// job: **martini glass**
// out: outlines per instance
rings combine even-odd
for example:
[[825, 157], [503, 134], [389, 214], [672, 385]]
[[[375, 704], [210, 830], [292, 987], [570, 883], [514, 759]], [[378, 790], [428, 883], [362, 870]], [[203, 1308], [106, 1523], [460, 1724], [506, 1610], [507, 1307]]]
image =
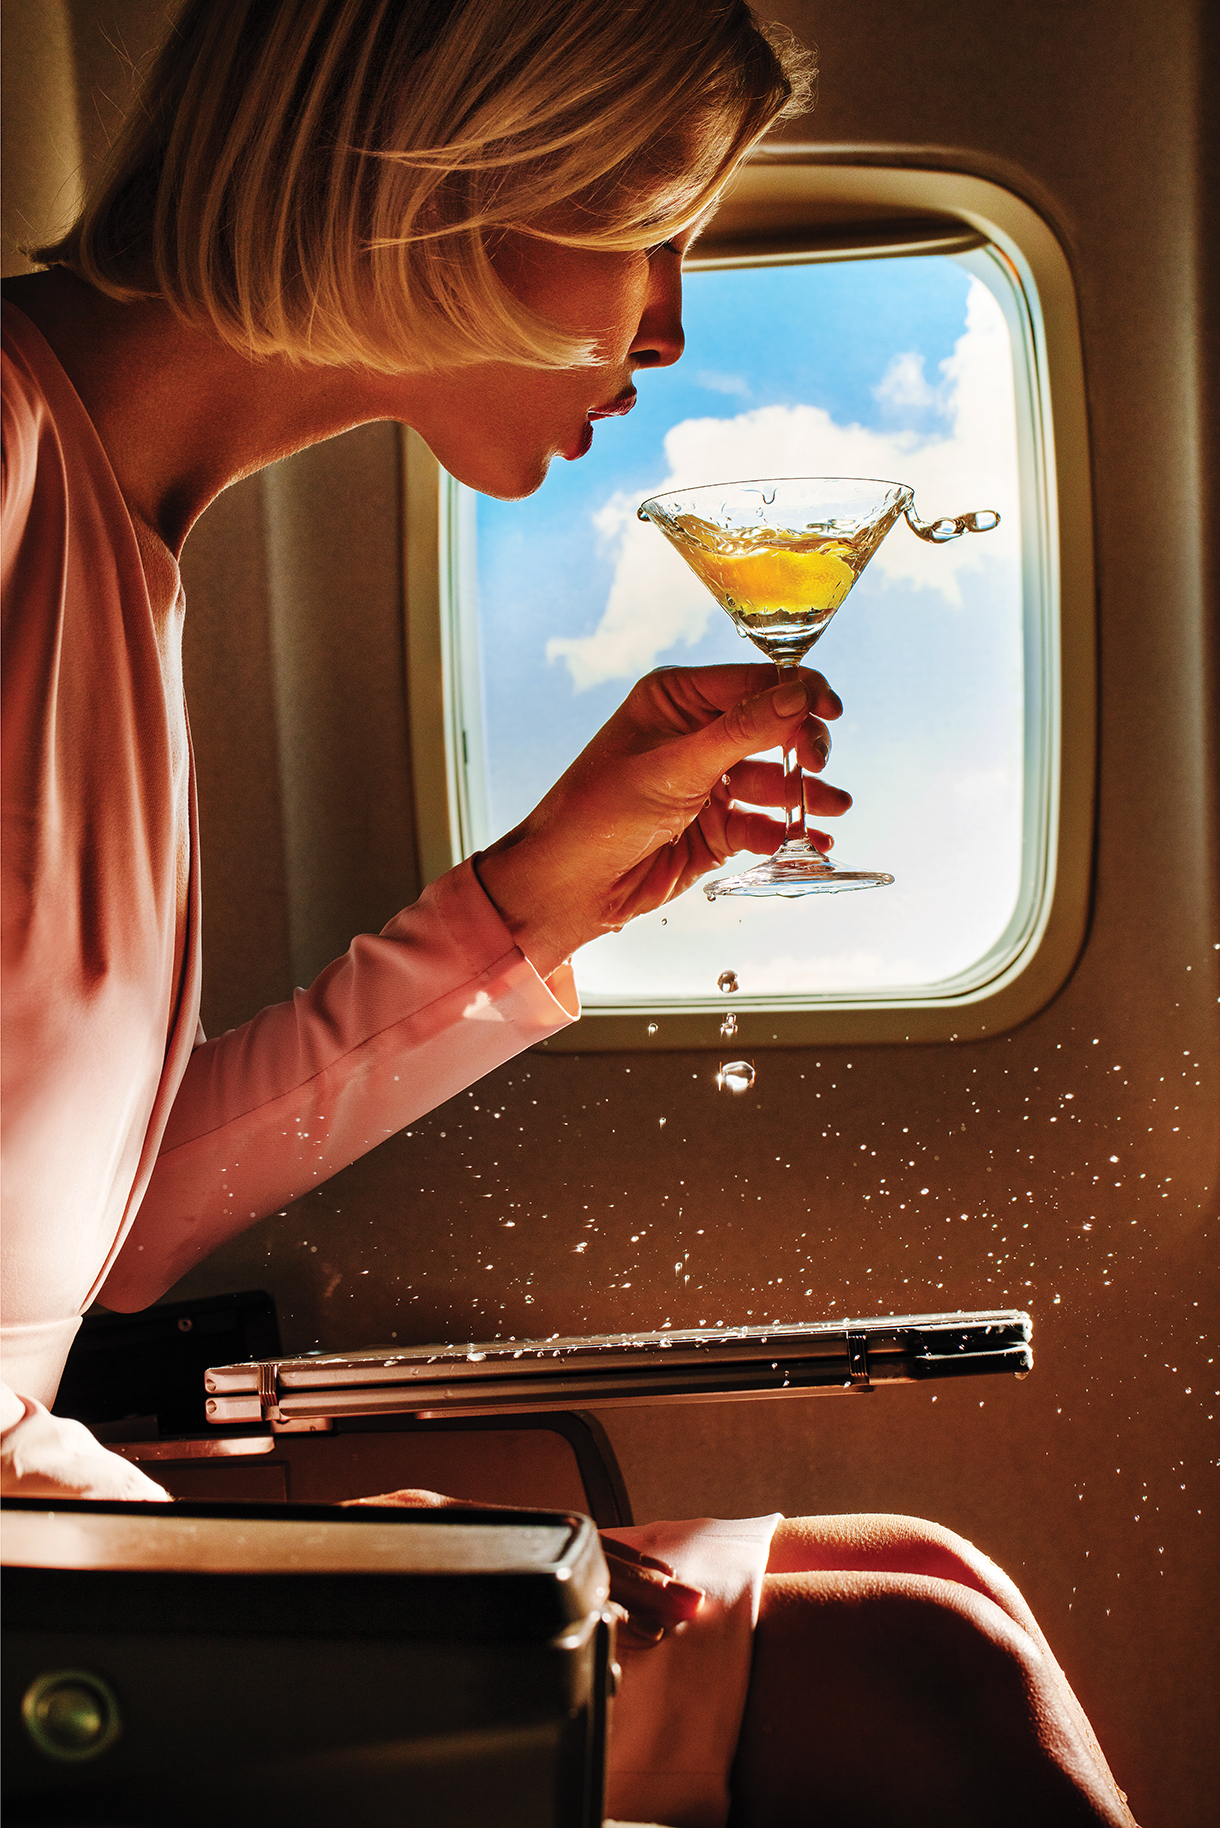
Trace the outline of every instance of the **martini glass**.
[[[902, 516], [920, 539], [937, 544], [999, 525], [999, 513], [989, 509], [924, 523], [915, 513], [913, 488], [899, 482], [859, 478], [790, 478], [722, 483], [662, 494], [643, 502], [637, 514], [661, 529], [738, 627], [775, 665], [780, 678], [796, 667], [821, 636], [890, 529]], [[785, 841], [773, 856], [743, 873], [705, 884], [705, 895], [797, 896], [892, 884], [892, 874], [834, 867], [807, 836], [803, 774], [791, 746], [784, 753]]]

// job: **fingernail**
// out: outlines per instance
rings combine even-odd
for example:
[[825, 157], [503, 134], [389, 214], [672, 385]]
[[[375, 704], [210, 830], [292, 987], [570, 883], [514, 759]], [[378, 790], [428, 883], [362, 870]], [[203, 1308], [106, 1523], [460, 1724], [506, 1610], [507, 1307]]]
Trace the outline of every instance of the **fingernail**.
[[816, 739], [813, 744], [815, 750], [821, 758], [821, 763], [824, 768], [828, 760], [830, 751], [830, 746], [829, 742], [823, 739]]
[[772, 705], [777, 714], [786, 716], [807, 708], [808, 702], [806, 687], [801, 680], [781, 683], [772, 691]]

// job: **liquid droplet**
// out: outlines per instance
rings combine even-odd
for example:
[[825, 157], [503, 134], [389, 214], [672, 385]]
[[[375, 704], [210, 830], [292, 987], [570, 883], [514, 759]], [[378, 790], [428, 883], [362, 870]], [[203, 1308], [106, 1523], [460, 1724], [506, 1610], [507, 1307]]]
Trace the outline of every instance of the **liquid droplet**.
[[716, 1076], [717, 1089], [726, 1089], [735, 1094], [740, 1094], [750, 1089], [754, 1085], [756, 1074], [753, 1066], [750, 1062], [738, 1060], [722, 1064]]
[[660, 923], [663, 927], [667, 925], [667, 919], [663, 917]]
[[717, 981], [718, 987], [723, 993], [730, 994], [736, 992], [739, 987], [736, 972], [731, 970], [727, 970], [721, 973]]
[[647, 1034], [650, 1036], [654, 1035], [658, 1030], [658, 1025], [655, 1023], [649, 1023], [647, 1026]]
[[733, 1014], [727, 1014], [720, 1026], [720, 1033], [723, 1038], [730, 1038], [737, 1033], [737, 1020]]

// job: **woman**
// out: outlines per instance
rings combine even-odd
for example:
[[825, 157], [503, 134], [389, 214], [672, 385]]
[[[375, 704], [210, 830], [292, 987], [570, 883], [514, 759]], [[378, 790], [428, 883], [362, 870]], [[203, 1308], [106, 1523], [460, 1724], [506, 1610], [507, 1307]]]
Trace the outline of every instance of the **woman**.
[[[353, 948], [296, 998], [211, 1043], [199, 1036], [199, 873], [178, 645], [184, 608], [176, 560], [192, 523], [224, 486], [285, 454], [372, 419], [412, 424], [455, 476], [492, 495], [529, 494], [555, 456], [581, 457], [599, 420], [630, 410], [635, 372], [679, 359], [681, 256], [736, 164], [769, 125], [808, 94], [806, 60], [766, 39], [741, 0], [666, 0], [642, 19], [611, 0], [278, 0], [191, 0], [74, 230], [39, 255], [49, 270], [7, 285], [5, 533], [5, 1490], [158, 1498], [161, 1489], [48, 1409], [79, 1315], [90, 1302], [142, 1307], [207, 1251], [578, 1013], [567, 960], [575, 947], [679, 892], [736, 849], [773, 850], [778, 824], [735, 803], [780, 804], [779, 770], [750, 758], [793, 737], [812, 777], [823, 770], [839, 701], [817, 673], [779, 689], [761, 665], [663, 671], [646, 679], [525, 823]], [[1012, 1584], [956, 1537], [903, 1519], [764, 1520], [754, 1526], [659, 1526], [607, 1551], [636, 1646], [616, 1721], [612, 1805], [685, 1824], [724, 1821], [737, 1732], [736, 1807], [748, 1821], [800, 1819], [811, 1794], [862, 1819], [1129, 1821], [1076, 1702]], [[857, 1712], [812, 1752], [797, 1716], [810, 1697], [812, 1628], [833, 1650], [851, 1700], [918, 1653], [940, 1697], [929, 1706], [893, 1691], [863, 1737]], [[849, 796], [812, 778], [810, 809], [833, 817]], [[875, 1758], [878, 1717], [902, 1757]], [[751, 1627], [762, 1595], [748, 1703]]]

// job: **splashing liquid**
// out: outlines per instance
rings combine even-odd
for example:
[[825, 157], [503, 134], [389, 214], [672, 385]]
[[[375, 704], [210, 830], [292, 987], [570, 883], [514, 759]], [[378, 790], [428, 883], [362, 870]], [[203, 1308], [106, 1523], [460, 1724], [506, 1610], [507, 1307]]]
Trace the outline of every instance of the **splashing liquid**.
[[738, 1095], [752, 1089], [756, 1076], [754, 1067], [750, 1062], [739, 1060], [722, 1064], [716, 1076], [717, 1089], [726, 1090]]

